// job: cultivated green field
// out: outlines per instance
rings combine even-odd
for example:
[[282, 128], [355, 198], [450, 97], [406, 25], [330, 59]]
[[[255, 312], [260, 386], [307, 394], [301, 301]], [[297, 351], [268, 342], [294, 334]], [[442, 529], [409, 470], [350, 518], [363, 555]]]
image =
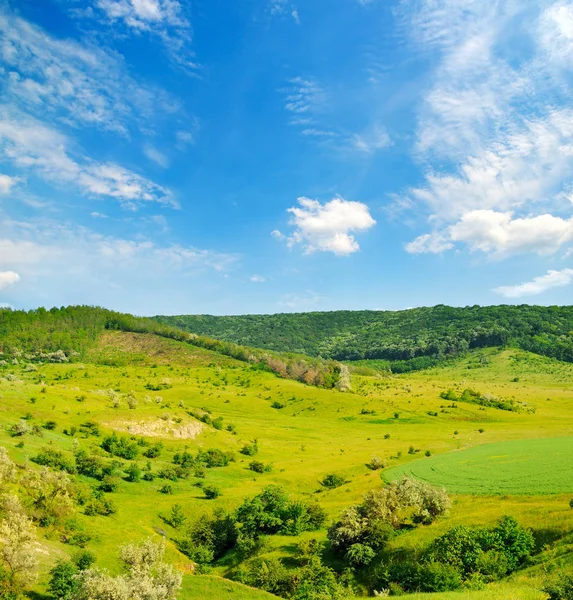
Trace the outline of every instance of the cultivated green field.
[[[118, 508], [112, 516], [85, 516], [80, 508], [77, 520], [91, 538], [86, 547], [97, 554], [97, 565], [117, 572], [117, 548], [123, 543], [161, 535], [167, 540], [167, 558], [185, 573], [182, 598], [264, 599], [271, 595], [219, 578], [231, 576], [234, 565], [226, 560], [209, 568], [209, 575], [194, 575], [192, 562], [178, 551], [173, 541], [181, 534], [162, 519], [176, 502], [190, 521], [217, 508], [233, 509], [271, 483], [281, 485], [295, 498], [319, 501], [333, 521], [344, 509], [361, 501], [364, 492], [382, 487], [380, 472], [367, 467], [373, 456], [381, 457], [392, 477], [406, 471], [448, 487], [454, 500], [450, 514], [429, 525], [403, 532], [391, 541], [391, 549], [418, 550], [456, 524], [491, 525], [503, 515], [511, 515], [534, 532], [537, 548], [533, 562], [507, 582], [491, 585], [485, 590], [422, 596], [429, 599], [466, 600], [542, 599], [541, 588], [549, 572], [573, 568], [573, 512], [568, 504], [573, 491], [570, 465], [573, 427], [573, 366], [516, 350], [482, 350], [439, 368], [403, 375], [352, 375], [352, 391], [325, 390], [284, 379], [222, 355], [150, 335], [107, 332], [83, 363], [41, 365], [38, 371], [27, 371], [25, 362], [0, 368], [0, 443], [15, 461], [37, 468], [29, 461], [43, 448], [56, 448], [70, 456], [79, 448], [102, 456], [101, 438], [82, 433], [82, 423], [97, 422], [103, 437], [113, 431], [165, 445], [160, 457], [150, 460], [152, 472], [171, 466], [176, 452], [213, 448], [235, 451], [236, 460], [227, 467], [208, 469], [204, 481], [193, 477], [172, 483], [173, 494], [160, 493], [164, 480], [132, 482], [123, 479], [111, 497]], [[37, 546], [41, 569], [34, 590], [45, 595], [48, 570], [56, 561], [77, 551], [48, 530]], [[451, 389], [461, 391], [468, 388], [516, 402], [515, 412], [460, 402], [453, 407], [439, 395]], [[260, 555], [292, 560], [300, 539], [326, 539], [326, 529], [299, 537], [270, 535]], [[38, 436], [11, 437], [7, 429], [22, 418], [37, 426], [53, 420], [57, 425]], [[269, 472], [256, 473], [247, 468], [251, 459], [238, 453], [244, 444], [258, 440], [257, 459], [273, 467]], [[208, 410], [213, 418], [222, 417], [222, 430], [202, 423], [188, 413]], [[329, 472], [343, 476], [345, 484], [331, 491], [318, 483]], [[218, 486], [223, 495], [207, 501], [198, 483]], [[138, 405], [130, 410], [124, 397], [133, 391]], [[110, 398], [110, 388], [123, 398], [116, 408]], [[76, 480], [88, 489], [95, 481], [79, 475]], [[139, 457], [134, 461], [145, 469], [146, 458]], [[332, 556], [324, 556], [328, 564], [338, 565]], [[356, 580], [358, 593], [366, 588]], [[473, 493], [483, 494], [477, 503]]]
[[387, 480], [397, 479], [405, 475], [412, 476], [438, 486], [444, 486], [450, 493], [483, 495], [494, 494], [522, 494], [527, 495], [565, 493], [573, 493], [573, 437], [561, 438], [518, 440], [488, 444], [460, 451], [456, 451], [416, 461], [412, 463], [388, 470], [384, 475]]

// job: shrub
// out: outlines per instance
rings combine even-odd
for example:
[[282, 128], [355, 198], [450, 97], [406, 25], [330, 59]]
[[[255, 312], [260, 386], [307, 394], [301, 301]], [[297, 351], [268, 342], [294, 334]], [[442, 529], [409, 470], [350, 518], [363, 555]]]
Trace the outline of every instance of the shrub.
[[249, 469], [252, 471], [259, 473], [263, 473], [265, 470], [265, 465], [263, 462], [259, 461], [251, 461], [249, 464]]
[[360, 543], [356, 543], [349, 547], [344, 557], [345, 561], [355, 568], [366, 566], [371, 563], [375, 556], [375, 551], [370, 546]]
[[220, 489], [213, 485], [208, 485], [203, 487], [203, 491], [207, 499], [215, 499], [221, 495], [221, 493]]
[[345, 484], [345, 480], [342, 476], [335, 474], [327, 474], [320, 482], [321, 485], [329, 489], [333, 489], [341, 486]]
[[217, 430], [222, 430], [223, 428], [223, 417], [218, 417], [214, 419], [213, 419], [211, 423], [212, 426]]
[[111, 436], [107, 436], [102, 440], [101, 447], [113, 456], [117, 456], [129, 460], [133, 460], [138, 456], [139, 452], [137, 443], [125, 437], [118, 437], [114, 432]]
[[165, 484], [165, 485], [161, 487], [158, 491], [161, 493], [166, 494], [173, 494], [173, 487], [169, 484]]
[[254, 442], [246, 444], [240, 449], [240, 453], [246, 456], [253, 456], [257, 454], [258, 452], [258, 445], [256, 441], [254, 441]]
[[230, 462], [235, 460], [233, 451], [224, 451], [217, 449], [208, 449], [204, 451], [200, 449], [197, 454], [196, 461], [203, 464], [208, 468], [221, 467], [227, 466]]
[[373, 456], [370, 461], [367, 465], [370, 469], [375, 470], [383, 469], [386, 466], [384, 460], [377, 456]]
[[160, 442], [153, 444], [142, 454], [147, 458], [152, 459], [157, 458], [160, 456], [163, 449], [163, 444]]
[[544, 586], [543, 591], [547, 594], [549, 598], [548, 600], [573, 600], [573, 575], [563, 575], [557, 580], [547, 584]]
[[76, 578], [79, 569], [75, 564], [70, 561], [60, 561], [50, 570], [50, 580], [48, 586], [48, 591], [58, 599], [69, 600], [77, 589]]
[[54, 469], [65, 471], [71, 474], [76, 474], [76, 468], [71, 458], [68, 458], [60, 451], [50, 448], [42, 448], [36, 456], [30, 459], [37, 464], [50, 467]]
[[126, 473], [128, 481], [137, 483], [141, 480], [142, 472], [140, 468], [137, 464], [133, 463], [128, 466]]
[[41, 426], [45, 429], [50, 431], [55, 429], [57, 425], [58, 424], [54, 421], [47, 421]]

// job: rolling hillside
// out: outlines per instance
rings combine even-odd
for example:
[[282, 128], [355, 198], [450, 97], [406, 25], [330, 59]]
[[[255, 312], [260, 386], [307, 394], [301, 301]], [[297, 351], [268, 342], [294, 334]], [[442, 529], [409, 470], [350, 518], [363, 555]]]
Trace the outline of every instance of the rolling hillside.
[[[155, 317], [157, 321], [201, 335], [208, 335], [219, 339], [261, 348], [293, 352], [345, 361], [365, 360], [407, 361], [424, 358], [440, 359], [461, 354], [469, 349], [500, 346], [511, 346], [566, 361], [573, 361], [573, 307], [511, 306], [506, 305], [483, 307], [477, 306], [457, 308], [440, 305], [429, 308], [418, 308], [401, 311], [342, 311], [263, 315], [227, 316], [187, 315]], [[422, 366], [434, 363], [419, 361]]]

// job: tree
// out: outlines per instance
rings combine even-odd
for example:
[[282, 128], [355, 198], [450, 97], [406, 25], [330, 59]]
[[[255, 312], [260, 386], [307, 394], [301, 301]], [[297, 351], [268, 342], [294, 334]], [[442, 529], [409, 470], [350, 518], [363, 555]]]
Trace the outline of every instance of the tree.
[[35, 540], [35, 528], [31, 520], [24, 513], [17, 499], [12, 505], [16, 510], [8, 510], [5, 517], [0, 523], [0, 558], [7, 575], [5, 586], [9, 592], [17, 593], [33, 580], [33, 572], [36, 566], [36, 559], [30, 548], [31, 543]]
[[130, 544], [123, 546], [120, 550], [120, 559], [123, 564], [125, 573], [115, 577], [111, 576], [105, 571], [95, 568], [91, 568], [81, 572], [77, 576], [77, 588], [73, 593], [70, 600], [175, 600], [181, 586], [182, 576], [173, 567], [163, 562], [164, 544], [155, 542], [150, 538], [138, 544]]
[[51, 578], [48, 587], [48, 591], [58, 599], [69, 600], [72, 596], [77, 586], [76, 576], [79, 571], [78, 567], [73, 563], [69, 561], [59, 561], [50, 571]]

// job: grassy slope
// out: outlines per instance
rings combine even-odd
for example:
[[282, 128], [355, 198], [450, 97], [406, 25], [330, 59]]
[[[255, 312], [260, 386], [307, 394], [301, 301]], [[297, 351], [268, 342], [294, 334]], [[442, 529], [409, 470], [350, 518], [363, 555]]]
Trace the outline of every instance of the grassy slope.
[[[38, 424], [51, 418], [59, 423], [55, 432], [46, 432], [44, 438], [27, 437], [24, 448], [16, 448], [17, 441], [0, 428], [0, 441], [18, 461], [25, 461], [48, 443], [70, 451], [73, 441], [61, 431], [90, 419], [101, 423], [104, 434], [118, 421], [157, 421], [164, 413], [192, 422], [179, 402], [187, 408], [206, 407], [237, 427], [238, 436], [206, 427], [196, 440], [164, 440], [166, 448], [161, 459], [153, 460], [154, 470], [170, 462], [174, 452], [183, 448], [214, 447], [238, 450], [244, 442], [258, 437], [260, 449], [257, 459], [274, 463], [273, 473], [257, 475], [246, 469], [250, 459], [241, 456], [228, 468], [208, 470], [207, 481], [221, 487], [224, 496], [214, 501], [206, 501], [191, 480], [176, 483], [173, 497], [156, 492], [161, 482], [123, 483], [113, 497], [118, 505], [118, 514], [111, 517], [81, 518], [96, 536], [88, 547], [98, 554], [98, 564], [114, 569], [117, 545], [164, 530], [170, 537], [177, 534], [158, 517], [176, 502], [183, 505], [189, 518], [218, 506], [231, 508], [269, 483], [281, 484], [297, 495], [318, 498], [333, 518], [345, 507], [358, 501], [364, 491], [380, 485], [379, 473], [368, 470], [364, 464], [374, 455], [385, 457], [392, 466], [419, 459], [407, 453], [409, 445], [435, 454], [497, 441], [567, 436], [573, 431], [573, 366], [514, 351], [480, 351], [489, 364], [474, 355], [452, 366], [390, 378], [354, 377], [352, 394], [314, 388], [251, 369], [246, 365], [178, 342], [133, 334], [108, 332], [91, 358], [104, 359], [109, 365], [45, 365], [40, 369], [48, 386], [46, 395], [40, 392], [38, 373], [22, 373], [21, 367], [9, 367], [3, 371], [15, 371], [24, 382], [1, 382], [0, 424], [9, 425], [30, 411]], [[436, 524], [398, 536], [396, 545], [421, 546], [456, 523], [490, 523], [503, 514], [513, 514], [525, 525], [536, 528], [539, 541], [550, 541], [573, 530], [568, 494], [547, 496], [483, 496], [478, 504], [472, 496], [455, 496], [451, 515]], [[536, 408], [536, 413], [512, 413], [460, 403], [457, 410], [431, 418], [426, 412], [440, 410], [439, 392], [458, 384], [505, 397], [513, 396]], [[246, 590], [227, 592], [228, 582], [188, 576], [182, 598], [217, 597], [262, 598], [268, 595]], [[108, 400], [94, 391], [111, 388], [135, 392], [141, 403], [135, 411], [111, 408]], [[334, 491], [321, 491], [317, 480], [332, 471], [342, 474], [349, 483]], [[296, 539], [275, 536], [269, 540], [269, 553], [290, 554]], [[70, 549], [55, 540], [45, 540], [50, 552], [43, 560], [45, 565]], [[569, 565], [571, 546], [562, 541], [546, 555], [560, 554], [559, 560]], [[145, 390], [146, 383], [160, 381], [167, 376], [174, 387], [157, 393]], [[189, 561], [168, 544], [168, 557], [185, 569]], [[540, 574], [539, 566], [520, 576], [526, 586]], [[163, 396], [163, 404], [142, 402], [146, 394]], [[279, 411], [269, 406], [274, 399], [287, 403], [287, 407]], [[79, 440], [82, 447], [90, 448], [97, 439]], [[376, 415], [360, 415], [361, 409], [376, 410]], [[520, 592], [513, 591], [516, 598], [536, 598]], [[512, 598], [494, 591], [489, 598]], [[402, 459], [390, 459], [400, 450]], [[486, 596], [477, 594], [470, 597], [476, 600]], [[83, 403], [75, 399], [85, 394]], [[224, 574], [224, 566], [214, 572]]]

